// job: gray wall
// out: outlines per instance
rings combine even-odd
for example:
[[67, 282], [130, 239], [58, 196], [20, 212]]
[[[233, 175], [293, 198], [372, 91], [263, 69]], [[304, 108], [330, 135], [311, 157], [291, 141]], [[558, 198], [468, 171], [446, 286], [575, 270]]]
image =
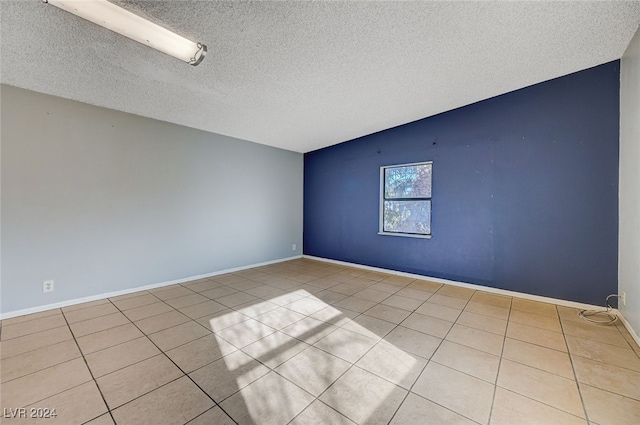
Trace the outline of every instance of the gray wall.
[[[14, 311], [279, 259], [301, 254], [302, 228], [303, 158], [300, 154], [206, 132], [2, 85], [1, 90], [1, 312], [6, 314]], [[42, 281], [55, 279], [55, 292], [43, 294]], [[298, 250], [292, 252], [292, 244], [297, 244]]]
[[620, 141], [619, 220], [619, 293], [626, 292], [626, 306], [620, 305], [620, 309], [637, 334], [640, 335], [640, 191], [639, 187], [640, 177], [640, 28], [632, 40], [621, 61], [620, 112]]

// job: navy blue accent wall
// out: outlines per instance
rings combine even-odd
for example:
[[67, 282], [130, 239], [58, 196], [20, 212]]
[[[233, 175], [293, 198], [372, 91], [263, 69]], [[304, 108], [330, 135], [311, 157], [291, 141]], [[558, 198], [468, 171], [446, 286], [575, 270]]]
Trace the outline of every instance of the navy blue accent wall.
[[[306, 154], [304, 158], [304, 254], [573, 301], [601, 305], [606, 295], [617, 292], [619, 108], [619, 60], [421, 120]], [[433, 160], [432, 239], [419, 239], [378, 235], [379, 217], [379, 166]]]

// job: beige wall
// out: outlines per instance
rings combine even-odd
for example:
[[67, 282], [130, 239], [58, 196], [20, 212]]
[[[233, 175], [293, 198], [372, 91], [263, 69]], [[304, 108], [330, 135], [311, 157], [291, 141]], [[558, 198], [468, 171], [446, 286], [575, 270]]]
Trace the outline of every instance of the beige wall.
[[620, 304], [620, 309], [635, 331], [636, 335], [640, 335], [640, 28], [632, 40], [621, 61], [620, 114], [620, 157], [619, 210], [620, 217], [619, 226], [619, 293], [626, 293], [626, 305]]
[[[289, 257], [301, 254], [302, 228], [303, 158], [300, 154], [3, 85], [1, 89], [1, 298], [0, 311], [4, 314], [31, 308]], [[42, 281], [55, 279], [55, 292], [43, 294]], [[297, 244], [298, 252], [292, 251], [292, 244]]]

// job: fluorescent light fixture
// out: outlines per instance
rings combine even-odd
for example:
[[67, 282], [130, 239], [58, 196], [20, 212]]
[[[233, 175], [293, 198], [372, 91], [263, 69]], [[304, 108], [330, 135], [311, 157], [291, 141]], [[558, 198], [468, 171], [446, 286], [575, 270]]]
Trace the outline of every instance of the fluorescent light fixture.
[[193, 65], [198, 65], [204, 58], [208, 48], [203, 44], [191, 41], [141, 17], [105, 0], [43, 0], [43, 1], [94, 23], [115, 32]]

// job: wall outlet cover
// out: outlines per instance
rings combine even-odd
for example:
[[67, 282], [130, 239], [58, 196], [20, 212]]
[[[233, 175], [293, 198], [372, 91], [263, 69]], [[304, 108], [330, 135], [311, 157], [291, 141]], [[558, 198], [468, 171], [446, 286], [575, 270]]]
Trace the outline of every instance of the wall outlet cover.
[[48, 280], [43, 282], [43, 292], [52, 292], [54, 289], [54, 280]]

